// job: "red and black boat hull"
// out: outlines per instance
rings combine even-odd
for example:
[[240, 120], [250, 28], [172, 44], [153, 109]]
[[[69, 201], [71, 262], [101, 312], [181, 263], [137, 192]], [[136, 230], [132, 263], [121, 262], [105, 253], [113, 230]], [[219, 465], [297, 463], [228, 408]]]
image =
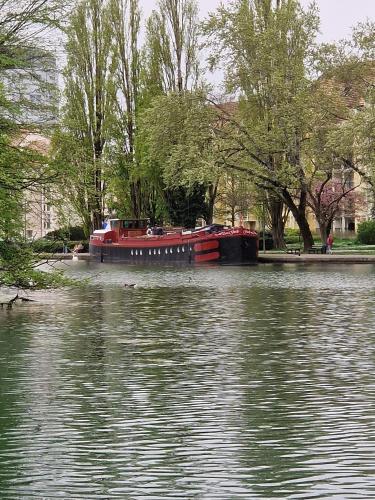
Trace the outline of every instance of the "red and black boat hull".
[[90, 255], [100, 262], [119, 262], [137, 264], [171, 264], [175, 263], [190, 264], [215, 263], [222, 264], [248, 264], [257, 262], [258, 250], [258, 239], [256, 233], [240, 228], [215, 234], [199, 235], [192, 234], [191, 236], [172, 235], [156, 237], [132, 238], [127, 238], [117, 243], [105, 240], [91, 239], [90, 244]]

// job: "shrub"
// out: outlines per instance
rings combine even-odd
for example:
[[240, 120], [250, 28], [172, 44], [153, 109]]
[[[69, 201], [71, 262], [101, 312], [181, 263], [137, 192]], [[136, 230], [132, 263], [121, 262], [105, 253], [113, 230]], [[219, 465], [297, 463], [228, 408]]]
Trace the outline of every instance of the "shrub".
[[43, 238], [41, 238], [34, 241], [33, 241], [31, 245], [34, 252], [39, 253], [62, 253], [63, 251], [63, 241], [52, 240]]
[[56, 230], [48, 232], [44, 237], [44, 239], [51, 240], [64, 240], [69, 238], [69, 232], [67, 228], [61, 228]]
[[370, 245], [375, 244], [375, 223], [374, 219], [369, 221], [365, 221], [359, 224], [358, 227], [357, 238], [360, 243], [364, 244], [368, 244]]
[[284, 239], [286, 244], [296, 244], [300, 242], [300, 233], [299, 229], [295, 229], [287, 228], [284, 233]]
[[75, 241], [84, 240], [85, 236], [83, 228], [80, 226], [74, 226], [69, 228], [62, 228], [52, 231], [48, 232], [45, 237], [46, 239], [51, 240], [68, 240]]
[[76, 242], [76, 241], [85, 240], [87, 238], [82, 227], [80, 226], [74, 226], [70, 228], [70, 233], [69, 231], [70, 236], [70, 240]]
[[[64, 241], [60, 240], [50, 240], [43, 238], [39, 238], [41, 239], [36, 240], [31, 243], [32, 250], [36, 253], [63, 253]], [[79, 241], [70, 241], [66, 243], [71, 252], [77, 244], [82, 243], [84, 247], [84, 252], [88, 252], [89, 248], [89, 242], [87, 241], [77, 240]]]

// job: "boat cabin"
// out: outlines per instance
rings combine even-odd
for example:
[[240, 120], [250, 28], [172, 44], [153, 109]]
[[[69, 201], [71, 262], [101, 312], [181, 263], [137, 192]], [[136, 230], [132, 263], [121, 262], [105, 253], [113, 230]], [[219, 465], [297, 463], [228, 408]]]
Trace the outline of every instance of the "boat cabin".
[[146, 235], [147, 229], [148, 219], [110, 219], [106, 228], [108, 230], [114, 231], [117, 235], [118, 239], [126, 237], [134, 237]]
[[122, 238], [143, 236], [147, 234], [148, 219], [110, 219], [107, 220], [103, 229], [99, 230], [95, 230], [93, 236], [92, 234], [91, 239], [101, 239], [110, 242], [116, 243]]

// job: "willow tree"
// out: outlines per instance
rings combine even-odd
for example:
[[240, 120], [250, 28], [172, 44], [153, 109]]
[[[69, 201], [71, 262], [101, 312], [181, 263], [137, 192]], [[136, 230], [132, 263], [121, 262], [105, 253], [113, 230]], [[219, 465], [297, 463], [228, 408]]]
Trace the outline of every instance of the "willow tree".
[[112, 82], [111, 59], [112, 34], [108, 20], [108, 5], [102, 0], [84, 0], [79, 3], [71, 15], [69, 25], [66, 31], [67, 37], [66, 49], [67, 63], [64, 71], [65, 91], [65, 103], [61, 123], [61, 127], [54, 140], [54, 154], [65, 174], [61, 188], [62, 192], [75, 208], [82, 219], [86, 232], [100, 228], [104, 217], [106, 184], [105, 169], [105, 149], [108, 137], [109, 124], [111, 117], [111, 90]]
[[306, 186], [306, 173], [303, 161], [303, 144], [309, 132], [309, 123], [312, 112], [311, 81], [308, 77], [306, 65], [318, 28], [318, 20], [314, 7], [304, 11], [297, 0], [236, 0], [228, 6], [222, 5], [205, 23], [204, 30], [211, 52], [211, 67], [224, 67], [227, 92], [238, 94], [240, 102], [237, 116], [226, 114], [223, 118], [227, 123], [223, 150], [226, 154], [225, 167], [247, 173], [257, 184], [268, 192], [276, 214], [273, 231], [277, 244], [282, 244], [282, 203], [286, 204], [295, 218], [300, 229], [306, 249], [314, 243], [306, 216], [307, 191]]

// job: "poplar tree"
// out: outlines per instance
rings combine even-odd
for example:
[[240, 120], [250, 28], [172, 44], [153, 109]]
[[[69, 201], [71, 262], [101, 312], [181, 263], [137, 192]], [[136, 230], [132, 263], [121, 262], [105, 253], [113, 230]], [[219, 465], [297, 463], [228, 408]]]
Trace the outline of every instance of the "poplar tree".
[[[179, 132], [184, 133], [181, 128], [189, 101], [200, 98], [202, 84], [199, 64], [198, 17], [198, 8], [195, 0], [160, 0], [158, 4], [158, 11], [154, 11], [148, 21], [145, 53], [144, 92], [146, 99], [148, 94], [150, 104], [156, 114], [161, 106], [168, 104], [171, 111], [180, 112], [175, 106], [178, 102], [182, 105]], [[146, 175], [150, 175], [151, 171], [157, 170], [159, 174], [156, 178], [158, 190], [163, 196], [170, 217], [175, 224], [192, 225], [197, 217], [201, 216], [210, 221], [212, 217], [212, 210], [208, 209], [205, 200], [207, 193], [211, 194], [210, 201], [214, 199], [216, 188], [211, 181], [203, 184], [196, 179], [190, 178], [189, 184], [178, 181], [179, 175], [170, 176], [170, 168], [180, 170], [178, 160], [173, 155], [171, 150], [164, 149], [165, 156], [163, 161], [158, 162], [156, 156], [153, 161], [149, 151], [145, 151], [144, 155], [147, 160], [142, 163], [146, 166]], [[143, 124], [147, 136], [147, 129], [157, 137], [158, 133], [152, 120], [153, 112], [146, 113]], [[169, 100], [162, 96], [172, 96]], [[150, 143], [154, 142], [150, 135]], [[173, 167], [171, 161], [175, 161]], [[175, 182], [171, 182], [172, 176]]]
[[108, 20], [108, 4], [102, 0], [84, 0], [79, 3], [71, 15], [69, 25], [66, 31], [67, 39], [66, 47], [67, 63], [64, 71], [65, 89], [65, 101], [60, 129], [54, 139], [54, 155], [65, 175], [61, 187], [62, 194], [66, 196], [82, 219], [86, 233], [101, 228], [105, 209], [106, 175], [105, 150], [109, 135], [109, 123], [111, 119], [112, 95], [112, 71], [111, 60], [112, 34]]
[[199, 25], [197, 4], [195, 0], [159, 0], [158, 11], [153, 11], [147, 25], [147, 38], [146, 43], [149, 56], [150, 70], [155, 81], [159, 82], [164, 93], [192, 91], [198, 88], [200, 81], [200, 71], [198, 57], [198, 31]]
[[112, 49], [113, 59], [113, 96], [114, 110], [112, 122], [112, 126], [115, 144], [115, 151], [112, 155], [115, 171], [111, 184], [117, 203], [121, 211], [130, 210], [133, 217], [141, 217], [143, 209], [142, 188], [138, 173], [139, 165], [136, 148], [137, 120], [139, 113], [140, 74], [142, 64], [139, 43], [141, 17], [138, 0], [111, 0], [109, 6], [109, 21], [113, 39]]

